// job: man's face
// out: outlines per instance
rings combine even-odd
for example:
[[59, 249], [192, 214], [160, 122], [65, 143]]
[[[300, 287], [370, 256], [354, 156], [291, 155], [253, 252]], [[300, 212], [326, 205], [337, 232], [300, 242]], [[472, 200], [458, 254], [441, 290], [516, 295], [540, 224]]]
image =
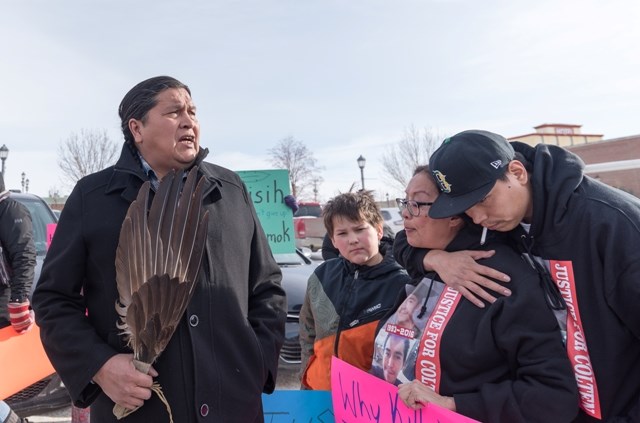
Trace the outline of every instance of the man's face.
[[404, 364], [404, 339], [397, 337], [391, 337], [388, 341], [385, 346], [383, 360], [383, 371], [384, 377], [387, 382], [394, 383], [396, 382], [399, 372], [401, 371]]
[[484, 199], [466, 211], [466, 214], [473, 219], [474, 223], [495, 231], [506, 232], [511, 230], [518, 226], [522, 221], [529, 221], [531, 216], [531, 194], [529, 186], [525, 181], [524, 185], [519, 178], [511, 172], [507, 172], [508, 180], [498, 180], [493, 188]]
[[413, 328], [413, 313], [416, 308], [418, 304], [418, 299], [415, 295], [411, 294], [403, 302], [400, 306], [397, 311], [397, 323], [403, 327], [409, 328]]
[[370, 223], [362, 221], [355, 222], [340, 216], [333, 217], [333, 236], [331, 237], [333, 245], [339, 250], [341, 256], [348, 260], [352, 263], [360, 265], [371, 265], [376, 264], [380, 258], [379, 253], [379, 242], [382, 236], [382, 224], [377, 228], [373, 227]]
[[145, 118], [141, 120], [133, 119], [129, 120], [129, 126], [134, 137], [137, 147], [144, 158], [161, 179], [172, 169], [185, 169], [194, 161], [199, 150], [199, 124], [196, 117], [196, 109], [188, 92], [184, 89], [169, 88], [156, 95], [157, 102], [156, 106], [149, 110]]

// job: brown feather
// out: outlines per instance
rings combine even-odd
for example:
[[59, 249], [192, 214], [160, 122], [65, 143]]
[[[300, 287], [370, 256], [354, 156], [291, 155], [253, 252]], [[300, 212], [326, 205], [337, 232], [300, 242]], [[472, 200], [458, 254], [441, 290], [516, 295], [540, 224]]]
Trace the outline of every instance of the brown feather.
[[136, 360], [151, 364], [164, 349], [171, 338], [191, 298], [204, 251], [208, 222], [208, 213], [203, 213], [202, 206], [204, 178], [197, 178], [197, 166], [188, 173], [183, 187], [183, 172], [171, 172], [164, 177], [147, 213], [150, 187], [148, 181], [143, 184], [136, 199], [130, 206], [122, 226], [116, 257], [116, 276], [119, 298], [116, 306], [120, 319], [118, 326], [123, 332]]

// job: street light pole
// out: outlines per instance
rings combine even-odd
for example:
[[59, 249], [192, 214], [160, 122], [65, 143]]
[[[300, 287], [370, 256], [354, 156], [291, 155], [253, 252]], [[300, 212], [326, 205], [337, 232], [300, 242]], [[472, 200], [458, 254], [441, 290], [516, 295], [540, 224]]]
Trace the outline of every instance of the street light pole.
[[29, 190], [29, 179], [27, 178], [25, 182], [25, 190], [28, 194]]
[[5, 162], [8, 156], [9, 152], [9, 151], [8, 147], [4, 144], [0, 147], [0, 159], [2, 163], [1, 166], [2, 175], [4, 178], [5, 174]]
[[360, 155], [357, 160], [358, 165], [360, 169], [361, 177], [361, 185], [363, 191], [365, 189], [364, 178], [363, 170], [365, 166], [366, 162], [366, 159], [361, 155]]
[[314, 201], [316, 202], [318, 201], [317, 196], [318, 192], [317, 183], [318, 185], [318, 180], [319, 179], [315, 178], [313, 180], [314, 189], [313, 187], [314, 197]]
[[21, 192], [25, 192], [25, 179], [26, 175], [25, 172], [22, 172], [21, 175]]

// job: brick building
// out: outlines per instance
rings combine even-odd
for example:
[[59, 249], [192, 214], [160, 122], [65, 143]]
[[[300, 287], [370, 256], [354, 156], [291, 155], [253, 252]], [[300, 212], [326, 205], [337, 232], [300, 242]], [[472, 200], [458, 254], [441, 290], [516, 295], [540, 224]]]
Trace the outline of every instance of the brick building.
[[575, 153], [587, 164], [586, 171], [588, 175], [610, 185], [640, 197], [640, 135], [609, 139], [603, 139], [603, 135], [595, 134], [581, 134], [580, 125], [558, 124], [544, 124], [534, 128], [537, 132], [509, 138], [510, 141], [521, 141], [533, 145], [540, 143], [559, 145]]

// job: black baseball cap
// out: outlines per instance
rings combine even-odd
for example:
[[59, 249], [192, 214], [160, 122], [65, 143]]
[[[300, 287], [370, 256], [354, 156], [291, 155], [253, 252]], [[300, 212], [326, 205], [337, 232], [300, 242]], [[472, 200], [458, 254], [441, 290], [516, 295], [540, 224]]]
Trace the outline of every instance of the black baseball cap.
[[429, 216], [433, 218], [443, 218], [461, 214], [484, 198], [491, 190], [497, 181], [504, 173], [504, 169], [515, 156], [514, 150], [510, 143], [503, 137], [497, 134], [486, 131], [468, 129], [444, 140], [442, 144], [430, 157], [429, 167], [441, 193], [429, 210]]

